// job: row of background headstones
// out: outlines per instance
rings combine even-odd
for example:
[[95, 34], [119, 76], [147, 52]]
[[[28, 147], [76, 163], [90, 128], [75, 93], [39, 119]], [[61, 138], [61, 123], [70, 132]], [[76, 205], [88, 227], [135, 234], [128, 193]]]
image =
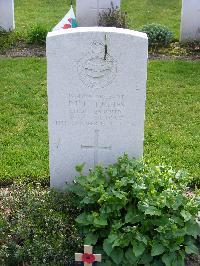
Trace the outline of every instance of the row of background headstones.
[[[200, 40], [200, 0], [183, 0], [182, 6], [181, 33], [180, 40], [183, 42], [189, 40]], [[99, 11], [107, 9], [110, 5], [110, 0], [76, 0], [77, 19], [79, 26], [96, 26], [97, 24]], [[14, 0], [0, 0], [0, 27], [7, 31], [11, 31], [15, 28], [14, 11]], [[120, 6], [120, 0], [112, 0], [114, 6]]]

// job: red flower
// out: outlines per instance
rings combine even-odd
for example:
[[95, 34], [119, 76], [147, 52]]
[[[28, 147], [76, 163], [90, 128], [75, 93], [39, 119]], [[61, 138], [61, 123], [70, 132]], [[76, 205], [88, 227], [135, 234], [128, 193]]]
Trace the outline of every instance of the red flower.
[[82, 261], [89, 264], [95, 262], [95, 256], [92, 254], [91, 254], [86, 253], [82, 255]]

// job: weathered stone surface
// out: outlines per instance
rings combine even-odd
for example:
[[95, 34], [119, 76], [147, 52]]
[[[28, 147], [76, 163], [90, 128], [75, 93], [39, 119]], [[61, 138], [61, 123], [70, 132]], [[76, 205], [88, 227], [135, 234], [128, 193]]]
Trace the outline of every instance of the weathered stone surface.
[[79, 28], [49, 33], [47, 38], [48, 80], [48, 106], [50, 158], [50, 164], [51, 186], [62, 188], [66, 181], [71, 181], [76, 174], [75, 167], [77, 164], [86, 163], [85, 172], [90, 168], [97, 164], [107, 165], [116, 161], [117, 157], [127, 152], [130, 156], [139, 157], [143, 156], [144, 121], [146, 88], [147, 68], [148, 42], [146, 34], [124, 29], [91, 27], [89, 28]]
[[0, 29], [6, 30], [7, 31], [11, 31], [15, 28], [14, 11], [14, 0], [0, 0]]
[[182, 3], [182, 9], [181, 28], [181, 32], [180, 41], [182, 42], [191, 41], [200, 40], [200, 0], [183, 0]]
[[111, 2], [113, 3], [114, 7], [120, 7], [120, 4], [121, 0], [76, 0], [76, 15], [79, 28], [80, 27], [98, 26], [99, 13], [106, 10], [111, 7]]

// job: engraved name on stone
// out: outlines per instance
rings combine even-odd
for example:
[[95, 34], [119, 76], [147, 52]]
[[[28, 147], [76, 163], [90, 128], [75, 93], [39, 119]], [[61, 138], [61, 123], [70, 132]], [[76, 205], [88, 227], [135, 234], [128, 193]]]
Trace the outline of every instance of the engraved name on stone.
[[67, 110], [68, 108], [71, 125], [105, 125], [106, 123], [110, 124], [115, 123], [121, 124], [125, 114], [125, 95], [121, 94], [122, 95], [113, 95], [115, 94], [110, 95], [96, 94], [95, 95], [89, 94], [82, 94], [70, 93], [67, 98], [66, 106]]

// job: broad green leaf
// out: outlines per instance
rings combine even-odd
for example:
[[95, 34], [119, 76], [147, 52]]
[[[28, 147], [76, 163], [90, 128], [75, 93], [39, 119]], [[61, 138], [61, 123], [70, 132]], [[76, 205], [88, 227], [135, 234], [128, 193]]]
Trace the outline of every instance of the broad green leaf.
[[91, 197], [85, 196], [81, 202], [81, 204], [90, 204], [95, 203], [95, 199]]
[[180, 179], [185, 179], [183, 178], [188, 177], [188, 173], [187, 172], [183, 170], [180, 170], [176, 173], [175, 178]]
[[108, 256], [110, 256], [110, 255], [112, 251], [113, 250], [112, 245], [109, 241], [108, 239], [105, 239], [103, 243], [103, 249]]
[[[176, 212], [176, 215], [175, 214], [170, 217], [174, 220], [175, 223], [181, 226], [185, 226], [183, 225], [185, 224], [182, 218], [179, 214], [179, 212]], [[177, 214], [179, 216], [176, 216]]]
[[196, 247], [192, 241], [191, 241], [185, 246], [185, 250], [187, 254], [198, 254], [198, 252], [199, 252], [197, 247]]
[[75, 167], [75, 168], [77, 172], [81, 174], [85, 166], [85, 163], [82, 164], [78, 165]]
[[185, 266], [184, 259], [185, 258], [179, 255], [177, 255], [172, 262], [172, 266]]
[[186, 232], [185, 228], [180, 228], [182, 229], [177, 229], [175, 233], [174, 232], [174, 236], [178, 237], [182, 237], [185, 236]]
[[189, 221], [192, 217], [192, 216], [188, 211], [182, 210], [180, 213], [181, 215], [184, 219], [184, 221]]
[[67, 185], [67, 189], [68, 191], [73, 193], [82, 198], [86, 195], [86, 193], [84, 189], [81, 185], [77, 184], [73, 185], [69, 184], [71, 185]]
[[142, 242], [132, 241], [133, 249], [133, 251], [136, 257], [138, 257], [142, 255], [144, 253], [145, 249], [145, 244]]
[[84, 212], [85, 213], [80, 214], [76, 219], [76, 222], [83, 225], [88, 225], [92, 223], [93, 218], [91, 214], [88, 214]]
[[161, 211], [154, 206], [151, 206], [147, 204], [143, 204], [139, 203], [138, 206], [138, 208], [142, 211], [147, 215], [152, 215], [150, 216], [156, 215], [154, 216], [159, 216], [161, 215]]
[[162, 260], [164, 264], [165, 263], [166, 266], [172, 266], [172, 263], [175, 258], [175, 254], [173, 253], [168, 253], [170, 254], [166, 253], [162, 256]]
[[[135, 262], [136, 263], [129, 263], [129, 262], [125, 257], [120, 265], [121, 266], [137, 266], [139, 265]], [[112, 264], [112, 266], [113, 266], [113, 265]]]
[[174, 252], [180, 250], [180, 243], [181, 245], [184, 240], [182, 240], [179, 244], [179, 239], [180, 239], [182, 238], [177, 238], [176, 241], [171, 242], [169, 246], [168, 245], [168, 250], [169, 248], [170, 252]]
[[113, 263], [109, 260], [104, 261], [106, 262], [97, 262], [97, 266], [113, 266]]
[[111, 244], [115, 242], [114, 241], [118, 238], [117, 234], [112, 233], [108, 236], [108, 240]]
[[[152, 264], [151, 262], [151, 266], [163, 266], [163, 262], [161, 260], [157, 259], [158, 260], [154, 260]], [[144, 265], [146, 266], [146, 264]]]
[[146, 265], [144, 266], [149, 265], [150, 265], [150, 263], [153, 259], [153, 258], [150, 254], [144, 253], [144, 255], [143, 253], [139, 262], [139, 264]]
[[107, 225], [108, 223], [107, 222], [107, 218], [106, 217], [102, 215], [103, 216], [98, 216], [94, 218], [94, 225], [98, 227], [103, 227]]
[[146, 216], [148, 214], [152, 216], [154, 215], [159, 216], [161, 215], [161, 211], [155, 207], [153, 206], [149, 206], [145, 211]]
[[116, 219], [112, 225], [112, 227], [113, 231], [117, 231], [119, 229], [123, 227], [124, 223], [123, 224], [121, 220], [116, 221]]
[[172, 206], [173, 210], [177, 210], [182, 203], [183, 199], [183, 196], [182, 195], [178, 195], [175, 197], [175, 201], [173, 205]]
[[95, 245], [98, 239], [98, 235], [97, 234], [89, 233], [86, 237], [84, 242], [85, 242], [86, 245]]
[[164, 216], [162, 217], [163, 216], [157, 218], [157, 216], [155, 219], [151, 219], [153, 225], [160, 226], [164, 226], [169, 223], [169, 218]]
[[126, 259], [130, 262], [129, 263], [135, 264], [133, 263], [137, 262], [138, 259], [133, 252], [133, 249], [132, 248], [128, 248], [128, 249], [125, 254]]
[[200, 225], [197, 221], [193, 220], [190, 220], [186, 222], [186, 226], [185, 227], [187, 236], [188, 235], [190, 235], [196, 238], [200, 233]]
[[121, 246], [123, 244], [120, 242], [124, 241], [120, 238], [118, 238], [113, 242], [112, 246], [113, 248], [119, 246]]
[[161, 254], [165, 251], [165, 247], [159, 242], [155, 241], [153, 241], [151, 252], [151, 256], [157, 256]]
[[122, 261], [124, 256], [124, 254], [123, 250], [119, 247], [115, 248], [114, 249], [111, 253], [110, 255], [112, 259], [115, 263], [119, 265]]
[[125, 222], [128, 223], [134, 224], [139, 222], [143, 219], [142, 215], [137, 214], [136, 211], [135, 212], [133, 208], [129, 208], [125, 217]]
[[148, 239], [147, 237], [138, 232], [137, 231], [136, 236], [135, 238], [139, 241], [142, 242], [146, 245], [147, 245]]

